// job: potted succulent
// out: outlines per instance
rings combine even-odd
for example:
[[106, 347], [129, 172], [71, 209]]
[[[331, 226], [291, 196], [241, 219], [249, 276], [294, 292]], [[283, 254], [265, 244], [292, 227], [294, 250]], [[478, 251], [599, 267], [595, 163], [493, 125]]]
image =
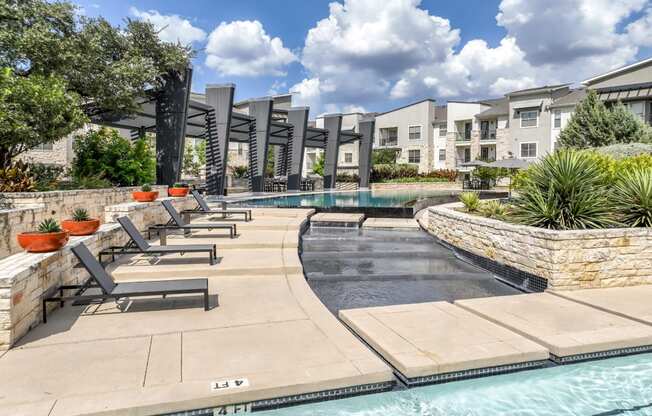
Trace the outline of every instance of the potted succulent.
[[135, 201], [140, 202], [152, 202], [158, 198], [158, 191], [152, 191], [152, 187], [148, 183], [141, 186], [140, 191], [136, 191], [132, 192], [132, 196]]
[[78, 208], [73, 211], [72, 219], [62, 221], [62, 228], [67, 231], [73, 236], [80, 236], [91, 235], [99, 228], [100, 224], [99, 219], [94, 219], [90, 218], [86, 209], [82, 208]]
[[56, 251], [67, 244], [69, 237], [69, 233], [62, 230], [56, 220], [49, 218], [43, 221], [39, 224], [38, 231], [32, 232], [25, 232], [18, 234], [17, 239], [20, 246], [27, 251], [33, 253], [40, 253]]
[[189, 191], [189, 187], [188, 184], [182, 183], [175, 183], [173, 186], [168, 188], [168, 195], [172, 197], [186, 197]]

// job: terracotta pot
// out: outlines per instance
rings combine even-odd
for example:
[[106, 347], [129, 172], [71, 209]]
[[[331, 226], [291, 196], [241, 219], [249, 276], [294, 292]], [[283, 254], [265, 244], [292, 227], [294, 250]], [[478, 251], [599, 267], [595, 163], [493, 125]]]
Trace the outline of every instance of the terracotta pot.
[[90, 235], [94, 233], [99, 228], [100, 224], [99, 219], [92, 219], [85, 221], [75, 221], [71, 219], [62, 221], [62, 228], [67, 231], [73, 236], [81, 236]]
[[172, 188], [168, 188], [168, 195], [171, 197], [184, 197], [188, 195], [189, 189], [188, 187], [170, 187]]
[[159, 194], [158, 191], [151, 191], [147, 192], [141, 191], [133, 191], [132, 194], [133, 199], [138, 202], [151, 202], [157, 199]]
[[20, 246], [27, 251], [33, 253], [40, 253], [57, 251], [67, 243], [69, 238], [69, 234], [66, 230], [59, 232], [48, 233], [30, 232], [25, 232], [17, 235], [17, 239]]

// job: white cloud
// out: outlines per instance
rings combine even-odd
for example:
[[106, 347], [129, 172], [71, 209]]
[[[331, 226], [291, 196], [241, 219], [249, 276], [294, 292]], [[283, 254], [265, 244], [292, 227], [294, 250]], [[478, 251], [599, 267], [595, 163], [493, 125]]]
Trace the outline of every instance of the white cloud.
[[344, 3], [331, 3], [329, 17], [321, 20], [308, 33], [303, 50], [302, 62], [310, 77], [292, 87], [298, 99], [319, 105], [321, 109], [352, 105], [377, 105], [388, 98], [403, 99], [432, 96], [436, 98], [479, 99], [499, 96], [510, 91], [539, 85], [578, 81], [629, 63], [636, 59], [640, 46], [652, 44], [652, 6], [640, 19], [623, 29], [623, 24], [632, 16], [644, 10], [650, 0], [552, 0], [546, 1], [502, 0], [495, 21], [508, 32], [498, 45], [490, 45], [482, 39], [473, 39], [459, 46], [460, 33], [447, 20], [420, 9], [420, 0], [386, 0], [380, 8], [376, 0], [344, 0]]
[[298, 59], [292, 52], [284, 46], [282, 40], [277, 37], [272, 38], [265, 31], [262, 24], [258, 21], [234, 21], [229, 23], [223, 22], [209, 34], [206, 50], [206, 65], [216, 70], [222, 75], [250, 76], [269, 75], [280, 76], [285, 75], [284, 67]]
[[274, 81], [274, 82], [268, 91], [268, 95], [277, 95], [282, 93], [282, 90], [287, 90], [287, 83], [288, 82], [276, 80], [278, 81]]
[[187, 44], [203, 41], [206, 37], [206, 32], [200, 28], [193, 26], [190, 21], [177, 15], [161, 15], [157, 10], [141, 11], [134, 7], [130, 7], [131, 14], [141, 20], [150, 21], [159, 32], [160, 39], [167, 42]]

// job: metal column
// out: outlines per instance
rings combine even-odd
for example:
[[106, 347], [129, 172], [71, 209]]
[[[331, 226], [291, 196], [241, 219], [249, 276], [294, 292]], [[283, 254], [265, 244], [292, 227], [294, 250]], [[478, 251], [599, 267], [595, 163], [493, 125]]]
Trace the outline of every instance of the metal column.
[[250, 148], [255, 150], [251, 156], [250, 164], [251, 172], [250, 172], [252, 192], [264, 192], [264, 183], [270, 132], [273, 101], [270, 97], [263, 99], [249, 101], [249, 115], [254, 117], [255, 121], [255, 136], [250, 144]]
[[207, 123], [211, 123], [214, 125], [215, 133], [207, 137], [206, 172], [207, 191], [209, 195], [223, 195], [226, 184], [226, 168], [228, 160], [228, 153], [229, 137], [231, 125], [231, 118], [235, 87], [235, 84], [226, 84], [216, 85], [206, 85], [206, 104], [212, 107], [214, 111], [212, 122], [207, 119]]
[[192, 69], [188, 67], [184, 73], [170, 73], [165, 76], [166, 80], [164, 88], [159, 93], [156, 100], [156, 158], [157, 162], [156, 175], [156, 183], [160, 185], [172, 185], [180, 179], [182, 168], [188, 110], [192, 76]]
[[288, 123], [293, 124], [293, 133], [291, 146], [288, 146], [288, 158], [289, 160], [288, 167], [287, 191], [299, 191], [301, 187], [302, 172], [304, 156], [305, 142], [308, 123], [309, 107], [293, 107], [288, 110]]
[[358, 125], [358, 131], [361, 135], [359, 143], [359, 187], [363, 189], [368, 188], [369, 184], [372, 165], [372, 154], [374, 138], [375, 119], [362, 119]]
[[324, 189], [335, 189], [336, 187], [337, 166], [340, 141], [340, 137], [342, 122], [342, 114], [324, 115], [324, 127], [328, 132], [328, 136], [326, 144], [324, 164]]

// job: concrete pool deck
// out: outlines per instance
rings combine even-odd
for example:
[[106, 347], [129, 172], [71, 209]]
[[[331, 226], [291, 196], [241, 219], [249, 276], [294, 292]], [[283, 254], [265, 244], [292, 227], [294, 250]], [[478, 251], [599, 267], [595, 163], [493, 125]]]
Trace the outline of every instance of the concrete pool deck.
[[408, 384], [419, 384], [438, 381], [447, 381], [474, 375], [496, 373], [543, 365], [549, 356], [548, 350], [524, 337], [480, 317], [448, 302], [425, 303], [356, 309], [340, 311], [339, 316], [347, 325], [404, 376]]
[[[264, 400], [294, 396], [299, 400], [320, 398], [313, 393], [336, 391], [346, 394], [389, 388], [395, 382], [390, 368], [342, 325], [321, 303], [309, 287], [301, 271], [297, 250], [298, 233], [312, 210], [254, 210], [252, 223], [238, 223], [239, 239], [224, 238], [220, 231], [197, 238], [174, 237], [169, 244], [217, 243], [220, 264], [182, 263], [190, 257], [166, 256], [156, 263], [132, 264], [133, 259], [124, 258], [112, 266], [117, 281], [177, 278], [189, 267], [192, 271], [187, 276], [208, 278], [212, 309], [204, 313], [199, 297], [186, 296], [148, 299], [84, 306], [67, 306], [51, 313], [47, 324], [36, 327], [0, 358], [0, 414], [37, 416], [86, 415], [149, 415], [214, 407], [231, 404], [253, 403], [259, 406], [282, 404], [282, 400], [268, 402]], [[213, 388], [216, 381], [222, 387], [228, 379], [230, 388]], [[256, 229], [257, 223], [269, 228], [262, 231]], [[240, 380], [240, 386], [234, 387], [234, 380]]]
[[[652, 349], [652, 326], [644, 324], [567, 299], [548, 293], [536, 293], [500, 297], [459, 300], [455, 304], [486, 319], [518, 333], [546, 347], [551, 352], [551, 358], [558, 362], [566, 362], [648, 350]], [[598, 291], [605, 289], [592, 289]]]

